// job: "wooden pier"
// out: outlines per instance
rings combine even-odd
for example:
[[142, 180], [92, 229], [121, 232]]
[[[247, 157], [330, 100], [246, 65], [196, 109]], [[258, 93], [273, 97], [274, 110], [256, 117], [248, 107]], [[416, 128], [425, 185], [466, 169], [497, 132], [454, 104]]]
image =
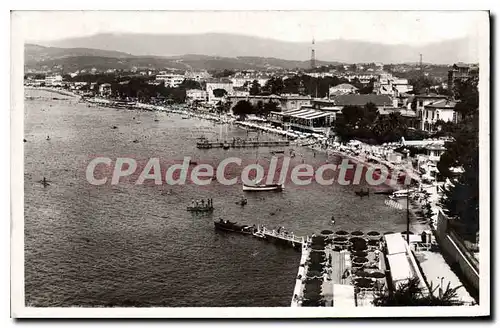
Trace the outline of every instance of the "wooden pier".
[[280, 147], [289, 146], [291, 142], [283, 140], [271, 141], [248, 140], [244, 140], [236, 139], [232, 141], [210, 141], [205, 139], [197, 142], [197, 148], [201, 149], [222, 148], [241, 148], [264, 147]]
[[256, 237], [261, 238], [274, 243], [284, 245], [291, 246], [297, 250], [301, 250], [303, 245], [309, 240], [309, 237], [304, 237], [296, 236], [292, 233], [290, 233], [285, 231], [281, 231], [271, 230], [264, 227], [258, 226], [256, 230], [253, 234]]

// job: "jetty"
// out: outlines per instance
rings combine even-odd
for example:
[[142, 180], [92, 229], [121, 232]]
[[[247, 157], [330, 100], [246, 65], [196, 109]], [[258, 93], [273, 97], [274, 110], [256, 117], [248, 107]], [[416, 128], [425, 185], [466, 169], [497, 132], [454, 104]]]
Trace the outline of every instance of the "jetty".
[[265, 141], [259, 140], [253, 140], [235, 139], [231, 141], [210, 141], [205, 139], [197, 142], [196, 146], [200, 149], [223, 148], [242, 148], [265, 147], [285, 147], [290, 145], [290, 141], [284, 140], [269, 140]]
[[219, 221], [214, 221], [215, 229], [227, 232], [232, 232], [247, 235], [251, 235], [254, 237], [270, 242], [288, 247], [290, 246], [299, 251], [301, 250], [303, 246], [310, 242], [310, 237], [297, 236], [292, 232], [288, 232], [283, 228], [273, 229], [269, 229], [263, 226], [251, 226], [220, 219]]
[[259, 225], [253, 234], [255, 237], [263, 239], [278, 244], [289, 246], [291, 246], [297, 250], [301, 250], [303, 245], [307, 244], [309, 240], [309, 237], [297, 236], [292, 232], [288, 232], [283, 229], [273, 230], [267, 228]]

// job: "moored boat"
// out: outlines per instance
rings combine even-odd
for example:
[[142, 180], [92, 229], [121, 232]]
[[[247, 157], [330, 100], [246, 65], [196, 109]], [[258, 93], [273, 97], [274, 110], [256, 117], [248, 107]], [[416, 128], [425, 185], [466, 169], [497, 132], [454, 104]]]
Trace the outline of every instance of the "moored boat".
[[243, 191], [281, 191], [285, 188], [283, 184], [259, 184], [251, 185], [243, 184]]
[[393, 192], [391, 196], [390, 197], [391, 199], [398, 198], [405, 198], [409, 196], [407, 195], [413, 191], [414, 190], [410, 190], [406, 189], [404, 190], [400, 190]]
[[237, 222], [232, 222], [228, 220], [219, 219], [218, 221], [214, 221], [214, 225], [215, 229], [224, 231], [235, 232], [246, 234], [253, 234], [255, 230], [255, 228], [251, 226], [235, 223]]

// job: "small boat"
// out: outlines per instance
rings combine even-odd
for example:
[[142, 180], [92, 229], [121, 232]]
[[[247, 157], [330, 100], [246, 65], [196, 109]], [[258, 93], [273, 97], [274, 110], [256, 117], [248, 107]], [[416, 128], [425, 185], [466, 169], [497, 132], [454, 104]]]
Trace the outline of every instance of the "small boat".
[[361, 197], [368, 196], [369, 196], [369, 189], [365, 190], [367, 191], [362, 190], [356, 191], [355, 192], [356, 195]]
[[248, 202], [246, 198], [243, 198], [239, 201], [235, 203], [238, 205], [245, 206]]
[[400, 190], [393, 192], [391, 196], [390, 197], [391, 199], [398, 198], [404, 198], [408, 197], [408, 194], [413, 191], [412, 190], [408, 190], [404, 189], [406, 190]]
[[158, 122], [160, 120], [158, 119], [154, 119], [154, 122]]
[[251, 185], [243, 184], [243, 191], [281, 191], [285, 188], [283, 184], [257, 184]]
[[396, 191], [392, 189], [388, 189], [384, 190], [380, 190], [374, 191], [374, 195], [375, 194], [391, 195]]
[[182, 116], [182, 119], [189, 119], [189, 116]]
[[43, 179], [39, 181], [44, 187], [46, 187], [50, 185], [49, 181], [44, 177], [43, 178]]
[[205, 205], [201, 205], [197, 206], [189, 206], [187, 207], [187, 211], [192, 212], [212, 212], [214, 211], [214, 207], [213, 206]]
[[224, 231], [235, 232], [246, 234], [254, 234], [255, 228], [251, 226], [239, 224], [235, 222], [232, 222], [228, 220], [219, 219], [219, 221], [214, 221], [214, 225], [215, 229]]

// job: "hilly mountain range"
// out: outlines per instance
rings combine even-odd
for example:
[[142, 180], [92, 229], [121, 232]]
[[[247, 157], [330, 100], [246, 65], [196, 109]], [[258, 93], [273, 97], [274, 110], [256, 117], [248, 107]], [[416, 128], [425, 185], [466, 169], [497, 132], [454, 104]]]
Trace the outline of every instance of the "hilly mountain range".
[[[312, 46], [310, 42], [290, 42], [252, 36], [220, 33], [195, 34], [191, 35], [171, 34], [137, 34], [125, 33], [119, 34], [106, 33], [90, 36], [64, 39], [50, 42], [37, 43], [46, 46], [65, 48], [85, 48], [124, 52], [138, 56], [176, 56], [188, 54], [194, 54], [234, 58], [235, 57], [256, 57], [277, 58], [296, 61], [307, 61], [310, 57]], [[422, 46], [396, 45], [340, 39], [336, 40], [317, 41], [315, 45], [316, 58], [329, 62], [362, 63], [371, 62], [394, 63], [417, 62], [421, 53], [425, 62], [436, 64], [451, 64], [457, 62], [478, 62], [478, 45], [476, 40], [468, 38], [441, 41], [443, 42], [428, 44]]]
[[[243, 70], [247, 69], [264, 70], [270, 68], [281, 68], [285, 69], [310, 68], [310, 61], [285, 60], [276, 58], [254, 57], [250, 56], [234, 57], [225, 57], [189, 54], [180, 56], [138, 56], [123, 52], [88, 48], [71, 48], [47, 47], [31, 44], [25, 44], [25, 65], [26, 69], [41, 70], [58, 66], [63, 67], [65, 71], [72, 71], [95, 68], [99, 70], [114, 69], [130, 69], [134, 67], [140, 68], [159, 69], [170, 68], [184, 70], [221, 70], [225, 69], [236, 70]], [[334, 62], [317, 61], [317, 65], [339, 64]]]

